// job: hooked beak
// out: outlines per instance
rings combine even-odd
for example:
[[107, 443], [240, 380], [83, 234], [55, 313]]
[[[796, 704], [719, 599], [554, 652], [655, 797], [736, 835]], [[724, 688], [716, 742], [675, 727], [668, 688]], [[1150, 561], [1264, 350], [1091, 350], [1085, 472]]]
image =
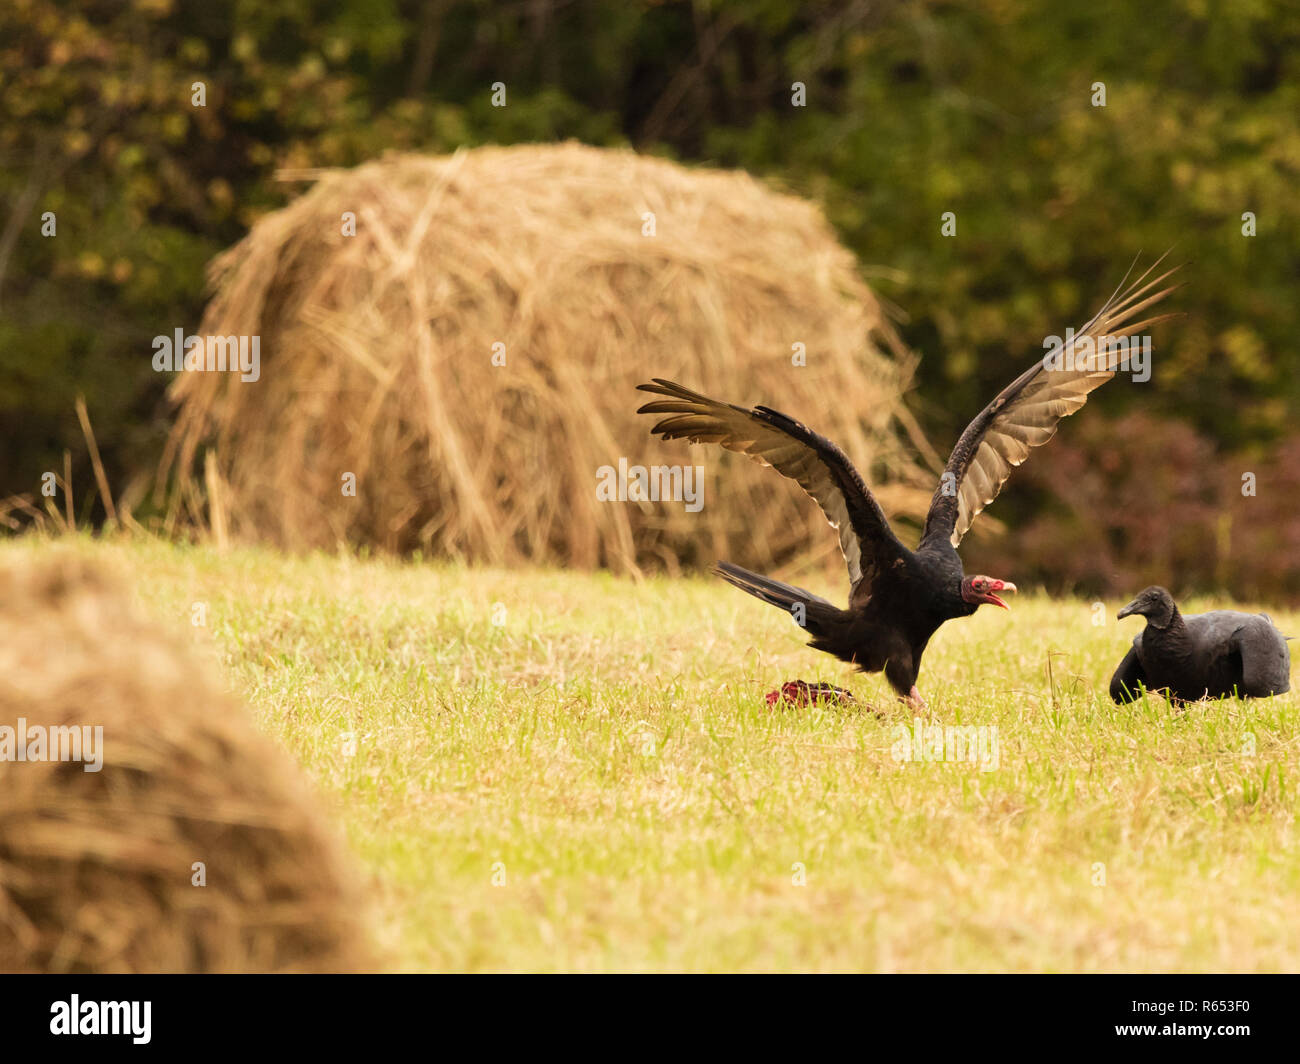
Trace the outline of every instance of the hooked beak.
[[1004, 609], [1009, 609], [1008, 605], [996, 594], [992, 593], [996, 591], [1009, 592], [1017, 592], [1017, 587], [1013, 582], [999, 580], [994, 582], [986, 594], [987, 599], [998, 606]]
[[1133, 600], [1119, 611], [1117, 615], [1117, 619], [1123, 619], [1137, 612], [1138, 604], [1137, 600]]

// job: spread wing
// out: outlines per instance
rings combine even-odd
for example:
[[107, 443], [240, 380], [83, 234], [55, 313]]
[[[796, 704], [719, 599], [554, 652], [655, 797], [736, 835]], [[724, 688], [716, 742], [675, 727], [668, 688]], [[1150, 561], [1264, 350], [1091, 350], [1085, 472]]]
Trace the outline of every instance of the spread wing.
[[831, 525], [838, 530], [841, 547], [854, 588], [866, 577], [868, 589], [883, 567], [906, 553], [906, 549], [894, 535], [882, 510], [845, 454], [837, 445], [784, 414], [763, 406], [750, 409], [712, 399], [670, 381], [656, 378], [653, 384], [640, 384], [637, 389], [665, 397], [641, 406], [638, 413], [671, 415], [656, 423], [651, 431], [662, 438], [716, 443], [729, 450], [748, 455], [798, 483], [821, 507]]
[[1174, 315], [1168, 314], [1136, 321], [1143, 312], [1180, 286], [1172, 285], [1157, 289], [1178, 267], [1146, 280], [1166, 256], [1162, 256], [1122, 293], [1118, 290], [1086, 325], [1005, 388], [965, 429], [954, 448], [930, 506], [921, 544], [945, 538], [956, 548], [976, 517], [998, 494], [1013, 468], [1025, 461], [1031, 450], [1053, 438], [1060, 420], [1082, 407], [1092, 391], [1114, 376], [1127, 352], [1107, 342], [1135, 335], [1151, 325]]

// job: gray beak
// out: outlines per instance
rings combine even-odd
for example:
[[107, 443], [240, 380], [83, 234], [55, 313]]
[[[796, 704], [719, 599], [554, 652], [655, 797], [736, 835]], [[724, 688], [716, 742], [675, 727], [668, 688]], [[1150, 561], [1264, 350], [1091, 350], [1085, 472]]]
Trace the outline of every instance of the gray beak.
[[1139, 605], [1138, 601], [1134, 600], [1122, 608], [1117, 615], [1117, 619], [1123, 619], [1137, 612]]

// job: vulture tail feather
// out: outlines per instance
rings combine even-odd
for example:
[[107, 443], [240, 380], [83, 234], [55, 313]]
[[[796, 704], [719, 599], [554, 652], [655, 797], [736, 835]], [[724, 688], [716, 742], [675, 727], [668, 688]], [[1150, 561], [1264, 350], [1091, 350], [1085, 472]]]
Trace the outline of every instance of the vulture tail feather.
[[719, 561], [713, 571], [734, 586], [790, 614], [813, 636], [828, 634], [834, 628], [851, 620], [850, 614], [811, 592], [766, 577], [727, 562]]

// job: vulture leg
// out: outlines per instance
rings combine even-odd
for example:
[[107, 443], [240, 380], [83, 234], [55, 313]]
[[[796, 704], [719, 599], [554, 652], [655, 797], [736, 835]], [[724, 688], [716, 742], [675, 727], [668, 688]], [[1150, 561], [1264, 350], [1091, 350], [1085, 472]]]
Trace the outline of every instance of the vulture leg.
[[910, 653], [901, 650], [885, 662], [884, 671], [886, 678], [898, 695], [899, 699], [907, 704], [915, 711], [927, 711], [928, 707], [917, 689], [915, 681], [919, 670]]
[[1134, 701], [1140, 697], [1140, 687], [1149, 686], [1149, 682], [1135, 648], [1131, 648], [1116, 670], [1110, 682], [1109, 692], [1113, 702], [1122, 703]]

